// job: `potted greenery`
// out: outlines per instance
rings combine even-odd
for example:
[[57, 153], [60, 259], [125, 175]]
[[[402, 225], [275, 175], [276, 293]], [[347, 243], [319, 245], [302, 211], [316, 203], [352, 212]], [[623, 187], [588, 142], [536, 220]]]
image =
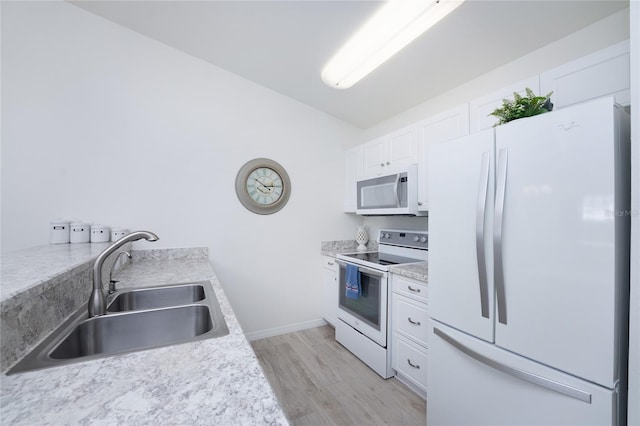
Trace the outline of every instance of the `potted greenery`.
[[536, 96], [530, 88], [526, 88], [526, 97], [514, 92], [514, 100], [503, 99], [503, 105], [495, 110], [489, 115], [496, 116], [499, 120], [493, 127], [518, 119], [533, 116], [544, 113], [549, 112], [553, 109], [553, 105], [550, 100], [551, 92], [545, 96]]

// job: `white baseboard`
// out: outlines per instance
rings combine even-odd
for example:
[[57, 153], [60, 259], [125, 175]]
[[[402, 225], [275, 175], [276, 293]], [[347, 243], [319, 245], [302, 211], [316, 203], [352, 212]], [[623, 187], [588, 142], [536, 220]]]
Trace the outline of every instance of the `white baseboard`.
[[425, 391], [417, 386], [410, 380], [406, 378], [401, 374], [397, 372], [396, 371], [395, 378], [416, 394], [422, 398], [426, 401], [427, 398], [426, 391]]
[[252, 341], [275, 336], [307, 329], [312, 328], [323, 326], [328, 324], [323, 318], [314, 320], [298, 323], [273, 328], [249, 333], [245, 333], [246, 338], [250, 341]]

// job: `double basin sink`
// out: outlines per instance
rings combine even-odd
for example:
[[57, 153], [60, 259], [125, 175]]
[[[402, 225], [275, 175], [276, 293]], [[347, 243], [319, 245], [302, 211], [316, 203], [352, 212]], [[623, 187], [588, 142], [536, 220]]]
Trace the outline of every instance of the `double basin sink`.
[[119, 354], [224, 336], [229, 332], [210, 281], [197, 282], [135, 289], [120, 290], [112, 295], [108, 304], [106, 315], [88, 318], [86, 303], [67, 320], [12, 368], [6, 373], [9, 374], [57, 366]]

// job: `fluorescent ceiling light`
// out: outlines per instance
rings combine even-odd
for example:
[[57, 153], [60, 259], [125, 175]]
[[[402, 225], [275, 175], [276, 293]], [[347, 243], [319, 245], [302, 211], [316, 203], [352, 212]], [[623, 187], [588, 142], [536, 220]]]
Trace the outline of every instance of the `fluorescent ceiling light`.
[[326, 85], [339, 89], [345, 89], [350, 87], [368, 74], [436, 23], [458, 7], [465, 0], [389, 0], [372, 16], [336, 54], [323, 69], [321, 76]]

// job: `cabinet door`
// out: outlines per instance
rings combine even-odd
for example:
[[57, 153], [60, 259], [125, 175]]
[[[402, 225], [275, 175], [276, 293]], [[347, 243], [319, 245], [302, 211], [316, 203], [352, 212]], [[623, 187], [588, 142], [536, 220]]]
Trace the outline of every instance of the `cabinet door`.
[[429, 312], [432, 317], [488, 341], [493, 341], [493, 305], [491, 225], [493, 218], [493, 171], [494, 129], [488, 129], [452, 141], [431, 145], [429, 153], [429, 193], [430, 199], [429, 222]]
[[417, 124], [418, 146], [418, 209], [421, 211], [428, 211], [428, 148], [430, 144], [442, 142], [464, 136], [469, 133], [469, 108], [468, 103], [424, 120]]
[[409, 380], [412, 384], [418, 388], [423, 397], [426, 393], [428, 364], [427, 351], [425, 348], [416, 345], [396, 333], [393, 333], [392, 340], [393, 349], [392, 350], [392, 368], [405, 379]]
[[396, 293], [393, 293], [392, 311], [393, 310], [392, 320], [394, 332], [401, 334], [405, 337], [426, 348], [427, 346], [427, 324], [428, 318], [427, 305], [422, 303], [418, 303], [408, 298], [402, 296]]
[[394, 132], [387, 137], [387, 147], [385, 163], [386, 166], [396, 168], [411, 164], [415, 164], [417, 161], [417, 147], [416, 126], [410, 126]]
[[630, 104], [630, 48], [628, 40], [541, 74], [540, 79], [542, 93], [546, 94], [553, 91], [552, 100], [556, 108], [560, 108], [599, 97], [613, 95], [618, 103], [625, 106]]
[[324, 256], [323, 259], [323, 267], [322, 271], [323, 275], [324, 297], [324, 303], [323, 316], [325, 320], [335, 327], [337, 320], [338, 294], [337, 272], [335, 260], [334, 258]]
[[344, 212], [349, 213], [355, 213], [357, 205], [357, 191], [356, 187], [357, 179], [362, 173], [362, 154], [363, 148], [361, 146], [348, 150], [345, 155], [345, 183]]
[[362, 146], [363, 164], [363, 175], [368, 176], [381, 174], [386, 166], [386, 138], [383, 137], [367, 143]]
[[483, 129], [492, 128], [497, 121], [497, 118], [489, 115], [497, 108], [501, 106], [504, 99], [513, 99], [513, 93], [516, 92], [522, 95], [527, 95], [525, 90], [528, 86], [536, 95], [540, 95], [540, 81], [539, 76], [535, 76], [503, 88], [494, 92], [473, 100], [470, 103], [470, 134]]

